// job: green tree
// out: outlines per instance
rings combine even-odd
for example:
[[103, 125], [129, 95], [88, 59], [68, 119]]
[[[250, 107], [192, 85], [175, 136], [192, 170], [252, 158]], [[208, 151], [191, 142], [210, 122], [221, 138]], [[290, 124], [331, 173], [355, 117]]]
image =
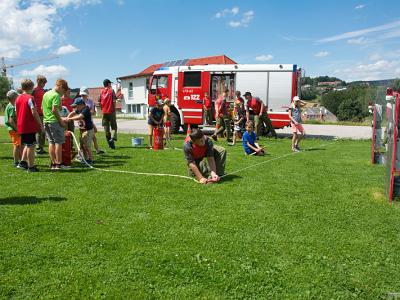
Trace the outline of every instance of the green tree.
[[6, 77], [0, 76], [0, 110], [2, 110], [3, 111], [7, 103], [6, 95], [9, 90], [10, 90], [11, 86], [9, 79]]
[[400, 78], [396, 78], [393, 83], [393, 87], [392, 85], [393, 89], [395, 89], [396, 91], [400, 91]]
[[365, 116], [362, 105], [358, 99], [351, 98], [347, 98], [339, 105], [338, 110], [337, 116], [339, 120], [344, 121], [356, 121], [358, 122], [362, 120]]

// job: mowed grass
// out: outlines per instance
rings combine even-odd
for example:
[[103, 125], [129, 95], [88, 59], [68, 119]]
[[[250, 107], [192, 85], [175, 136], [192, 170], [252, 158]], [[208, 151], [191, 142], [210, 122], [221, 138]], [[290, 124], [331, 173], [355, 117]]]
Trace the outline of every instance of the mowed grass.
[[[204, 186], [186, 179], [132, 175], [77, 168], [56, 173], [48, 170], [48, 159], [45, 155], [38, 158], [40, 173], [29, 173], [13, 168], [6, 131], [1, 127], [0, 210], [0, 298], [43, 298], [80, 299], [84, 298], [169, 299], [224, 299], [228, 298], [281, 299], [317, 298], [348, 299], [352, 298], [379, 299], [400, 291], [400, 213], [398, 205], [390, 205], [384, 195], [384, 167], [370, 165], [370, 141], [330, 141], [313, 139], [305, 140], [302, 146], [312, 150], [282, 157], [290, 152], [290, 139], [262, 139], [261, 143], [267, 146], [268, 155], [264, 157], [245, 157], [240, 146], [228, 147], [227, 173], [259, 163], [264, 163], [226, 177], [220, 184]], [[96, 158], [96, 166], [108, 169], [187, 175], [183, 153], [177, 150], [152, 151], [131, 148], [130, 135], [120, 134], [116, 149]], [[174, 145], [181, 147], [183, 137], [174, 139]], [[99, 133], [99, 141], [104, 141], [103, 134]]]

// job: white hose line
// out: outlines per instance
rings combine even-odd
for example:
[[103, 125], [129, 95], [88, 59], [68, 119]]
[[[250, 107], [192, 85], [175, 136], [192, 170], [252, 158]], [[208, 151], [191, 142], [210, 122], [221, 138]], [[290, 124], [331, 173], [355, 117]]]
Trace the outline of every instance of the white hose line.
[[[121, 173], [138, 175], [153, 176], [162, 176], [173, 177], [192, 180], [197, 183], [201, 183], [199, 181], [192, 177], [180, 175], [173, 174], [153, 173], [140, 172], [130, 171], [108, 169], [98, 168], [91, 165], [85, 160], [83, 153], [77, 140], [73, 132], [69, 131], [73, 138], [79, 154], [81, 155], [82, 160], [89, 168], [100, 171], [107, 172]], [[235, 171], [225, 174], [220, 177], [221, 179], [227, 176], [235, 174], [256, 166], [260, 165], [293, 155], [302, 152], [292, 152], [287, 154], [274, 158], [257, 163]], [[318, 148], [314, 148], [313, 147], [305, 149], [304, 151], [311, 150], [330, 145], [338, 141], [337, 139], [331, 143], [323, 144], [319, 145]], [[180, 150], [177, 147], [176, 150]]]
[[187, 176], [171, 174], [155, 173], [140, 172], [130, 171], [118, 170], [98, 168], [91, 165], [85, 160], [83, 153], [77, 140], [73, 132], [70, 132], [73, 138], [79, 154], [81, 155], [82, 160], [89, 168], [105, 172], [123, 173], [130, 174], [138, 175], [153, 176], [164, 176], [173, 177], [192, 180], [198, 183], [199, 183], [197, 180], [191, 177]]

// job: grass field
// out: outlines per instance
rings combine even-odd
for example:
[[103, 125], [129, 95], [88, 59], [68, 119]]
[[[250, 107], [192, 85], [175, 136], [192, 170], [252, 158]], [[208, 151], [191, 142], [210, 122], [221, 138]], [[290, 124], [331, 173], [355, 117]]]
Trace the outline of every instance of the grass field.
[[[62, 298], [190, 299], [194, 298], [213, 299], [239, 298], [270, 299], [352, 299], [386, 299], [400, 292], [400, 211], [398, 205], [389, 205], [383, 193], [384, 167], [369, 165], [370, 143], [366, 141], [341, 141], [305, 140], [303, 146], [312, 150], [278, 158], [290, 152], [290, 139], [261, 139], [270, 154], [265, 157], [244, 157], [240, 146], [228, 147], [227, 173], [261, 162], [265, 163], [227, 177], [219, 184], [203, 186], [187, 179], [142, 176], [104, 172], [80, 168], [55, 173], [48, 170], [48, 157], [38, 157], [40, 173], [27, 173], [11, 167], [10, 148], [4, 128], [0, 128], [0, 176], [2, 185], [0, 189], [0, 298]], [[154, 151], [131, 148], [129, 135], [120, 135], [116, 150], [111, 150], [97, 160], [96, 166], [108, 169], [129, 170], [187, 175], [182, 152], [176, 150]], [[181, 145], [183, 140], [174, 140], [175, 145]]]

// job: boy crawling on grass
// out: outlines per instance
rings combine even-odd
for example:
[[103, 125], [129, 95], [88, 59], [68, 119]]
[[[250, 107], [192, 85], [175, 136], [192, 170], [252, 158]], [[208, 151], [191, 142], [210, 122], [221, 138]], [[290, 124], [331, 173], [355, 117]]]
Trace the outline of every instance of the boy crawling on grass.
[[252, 121], [248, 121], [247, 123], [246, 121], [246, 131], [243, 135], [242, 142], [244, 150], [247, 156], [248, 155], [257, 155], [261, 156], [265, 155], [265, 152], [263, 148], [259, 146], [259, 145], [256, 141], [257, 137], [254, 131], [254, 126]]
[[[226, 150], [222, 147], [214, 145], [211, 139], [204, 135], [202, 131], [198, 129], [194, 129], [190, 135], [185, 140], [184, 146], [183, 148], [188, 167], [188, 172], [190, 176], [195, 176], [200, 183], [205, 184], [220, 181], [220, 176], [224, 175], [226, 156]], [[208, 164], [203, 160], [206, 156]]]

